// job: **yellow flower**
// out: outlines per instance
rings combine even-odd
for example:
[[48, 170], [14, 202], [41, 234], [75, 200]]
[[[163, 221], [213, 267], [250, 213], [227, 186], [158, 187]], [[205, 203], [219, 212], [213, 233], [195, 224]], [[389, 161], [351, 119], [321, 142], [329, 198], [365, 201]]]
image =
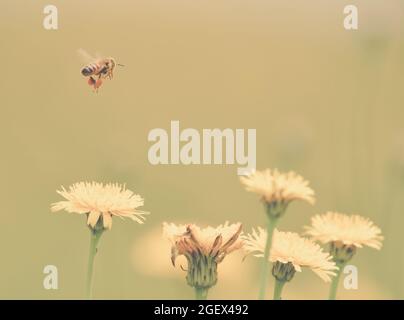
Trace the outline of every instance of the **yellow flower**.
[[359, 248], [366, 246], [376, 249], [381, 249], [382, 245], [383, 236], [381, 236], [381, 229], [368, 219], [358, 215], [348, 215], [336, 212], [328, 212], [324, 214], [312, 217], [311, 222], [312, 222], [311, 226], [306, 227], [306, 234], [312, 237], [312, 239], [320, 242], [324, 244], [332, 242], [340, 242], [346, 245], [352, 245]]
[[179, 225], [163, 223], [163, 234], [168, 238], [172, 245], [171, 252], [171, 260], [174, 266], [176, 259], [179, 255], [184, 255], [187, 260], [187, 281], [190, 286], [197, 288], [209, 288], [216, 284], [217, 280], [217, 264], [223, 261], [226, 255], [242, 247], [242, 243], [239, 238], [242, 228], [241, 223], [232, 224], [226, 223], [215, 228], [211, 227], [201, 228], [193, 224], [183, 225]]
[[83, 214], [87, 214], [87, 224], [93, 229], [99, 226], [106, 229], [111, 229], [112, 225], [112, 216], [117, 216], [121, 218], [129, 218], [141, 224], [146, 220], [144, 216], [147, 212], [137, 210], [137, 208], [144, 205], [144, 201], [142, 197], [125, 188], [125, 186], [118, 184], [105, 184], [93, 182], [81, 182], [73, 184], [67, 191], [62, 185], [62, 190], [56, 192], [66, 199], [65, 201], [56, 202], [51, 205], [51, 210], [54, 212], [62, 210], [73, 213]]
[[277, 217], [283, 214], [288, 204], [294, 200], [301, 200], [311, 204], [315, 203], [314, 191], [308, 186], [309, 182], [299, 175], [292, 171], [286, 173], [282, 173], [277, 170], [266, 169], [262, 171], [256, 171], [249, 175], [240, 177], [240, 181], [245, 187], [247, 191], [256, 193], [260, 195], [262, 200], [268, 207], [268, 211], [270, 215]]
[[[332, 276], [336, 275], [334, 271], [338, 269], [333, 261], [331, 256], [322, 249], [319, 245], [308, 239], [300, 236], [296, 233], [288, 232], [281, 232], [276, 229], [274, 230], [272, 246], [269, 259], [274, 265], [272, 272], [275, 277], [281, 281], [290, 281], [295, 272], [301, 272], [303, 267], [309, 268], [323, 280], [326, 282], [330, 282]], [[251, 253], [258, 257], [263, 257], [264, 253], [267, 232], [258, 226], [258, 230], [253, 229], [252, 233], [242, 237], [244, 244], [244, 248], [247, 253]]]
[[311, 222], [311, 226], [306, 227], [306, 234], [310, 236], [314, 240], [324, 244], [330, 244], [330, 251], [334, 257], [335, 261], [339, 263], [344, 263], [350, 260], [355, 253], [357, 248], [361, 248], [367, 246], [379, 250], [381, 249], [383, 237], [381, 234], [381, 229], [368, 219], [357, 215], [348, 215], [336, 212], [328, 212], [324, 214], [312, 217]]

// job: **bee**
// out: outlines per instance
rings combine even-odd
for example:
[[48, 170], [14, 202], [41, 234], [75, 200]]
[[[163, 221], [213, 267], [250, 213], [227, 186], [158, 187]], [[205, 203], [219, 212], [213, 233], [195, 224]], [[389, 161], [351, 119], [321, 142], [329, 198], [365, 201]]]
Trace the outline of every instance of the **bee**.
[[124, 65], [116, 63], [114, 58], [111, 57], [107, 58], [93, 58], [86, 52], [82, 49], [78, 49], [78, 53], [88, 61], [93, 61], [81, 68], [81, 74], [86, 77], [88, 77], [88, 84], [93, 87], [94, 91], [98, 93], [98, 90], [102, 84], [104, 79], [112, 79], [113, 77], [114, 68], [118, 65], [119, 67]]

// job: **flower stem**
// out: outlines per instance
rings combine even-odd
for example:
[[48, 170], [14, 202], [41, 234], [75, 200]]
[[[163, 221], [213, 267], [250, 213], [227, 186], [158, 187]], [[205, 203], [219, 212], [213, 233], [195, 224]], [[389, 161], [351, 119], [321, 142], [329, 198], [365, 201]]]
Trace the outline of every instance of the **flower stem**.
[[265, 248], [264, 257], [262, 265], [261, 276], [260, 286], [259, 297], [260, 300], [265, 300], [266, 288], [268, 282], [269, 274], [269, 262], [270, 252], [272, 244], [273, 233], [278, 221], [278, 218], [268, 218], [267, 225], [267, 236]]
[[273, 300], [281, 300], [281, 296], [283, 288], [286, 282], [287, 281], [280, 281], [276, 279], [274, 289], [274, 293]]
[[101, 230], [91, 230], [90, 246], [89, 253], [88, 265], [87, 274], [87, 278], [86, 295], [87, 299], [92, 299], [92, 292], [93, 276], [94, 262], [95, 256], [97, 252], [97, 246], [101, 236], [103, 232], [102, 228]]
[[338, 287], [339, 280], [342, 273], [342, 271], [345, 265], [345, 263], [339, 263], [337, 262], [336, 264], [338, 268], [337, 272], [336, 270], [336, 275], [333, 279], [330, 288], [329, 296], [329, 300], [336, 300], [336, 296]]
[[208, 292], [208, 288], [196, 287], [195, 286], [195, 290], [196, 300], [206, 300], [207, 298]]

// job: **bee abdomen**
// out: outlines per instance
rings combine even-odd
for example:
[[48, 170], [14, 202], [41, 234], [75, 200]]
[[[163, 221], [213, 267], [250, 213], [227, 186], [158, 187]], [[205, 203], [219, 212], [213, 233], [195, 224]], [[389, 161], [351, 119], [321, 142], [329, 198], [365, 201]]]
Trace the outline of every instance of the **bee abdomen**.
[[95, 71], [98, 69], [98, 65], [94, 64], [90, 64], [90, 65], [84, 67], [81, 71], [82, 75], [85, 76], [89, 76], [95, 73]]

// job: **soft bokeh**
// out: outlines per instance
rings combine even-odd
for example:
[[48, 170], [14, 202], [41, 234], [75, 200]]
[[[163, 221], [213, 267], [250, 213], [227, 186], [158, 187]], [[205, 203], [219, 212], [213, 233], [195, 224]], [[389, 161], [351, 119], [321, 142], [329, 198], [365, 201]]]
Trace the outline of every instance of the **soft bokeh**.
[[[0, 246], [0, 298], [70, 299], [84, 297], [89, 234], [84, 217], [65, 213], [51, 213], [49, 205], [61, 198], [55, 192], [60, 186], [82, 181], [119, 182], [145, 197], [144, 209], [152, 213], [144, 225], [114, 219], [114, 228], [102, 237], [96, 261], [94, 297], [112, 299], [193, 298], [180, 271], [171, 268], [168, 251], [165, 262], [160, 262], [164, 254], [158, 231], [163, 221], [188, 222], [216, 225], [226, 220], [243, 222], [246, 231], [265, 223], [263, 210], [255, 195], [245, 192], [238, 180], [236, 166], [151, 166], [147, 158], [149, 130], [161, 127], [169, 130], [170, 120], [180, 120], [181, 128], [257, 128], [257, 164], [260, 169], [268, 167], [296, 171], [305, 177], [316, 192], [316, 206], [293, 202], [279, 229], [300, 232], [312, 215], [330, 210], [357, 213], [370, 218], [384, 231], [384, 246], [380, 252], [368, 249], [360, 250], [352, 262], [359, 268], [359, 289], [355, 291], [340, 290], [340, 296], [351, 299], [380, 298], [404, 298], [404, 252], [402, 248], [404, 219], [404, 135], [403, 82], [404, 78], [403, 1], [354, 0], [360, 11], [359, 31], [348, 32], [342, 28], [344, 2], [336, 0], [270, 0], [170, 0], [89, 0], [51, 1], [59, 10], [59, 31], [47, 31], [42, 28], [43, 8], [49, 1], [1, 0], [0, 5], [1, 72], [0, 83], [0, 140], [1, 146], [0, 169], [1, 219]], [[211, 292], [211, 298], [257, 298], [259, 261], [251, 258], [243, 262], [236, 254], [223, 261], [222, 279]], [[76, 54], [78, 48], [114, 57], [126, 67], [116, 70], [114, 81], [106, 81], [98, 94], [93, 94], [80, 73], [81, 63]], [[328, 287], [312, 274], [297, 274], [295, 281], [285, 288], [284, 298], [326, 299]], [[59, 290], [47, 291], [42, 286], [44, 265], [57, 265], [59, 272]]]

